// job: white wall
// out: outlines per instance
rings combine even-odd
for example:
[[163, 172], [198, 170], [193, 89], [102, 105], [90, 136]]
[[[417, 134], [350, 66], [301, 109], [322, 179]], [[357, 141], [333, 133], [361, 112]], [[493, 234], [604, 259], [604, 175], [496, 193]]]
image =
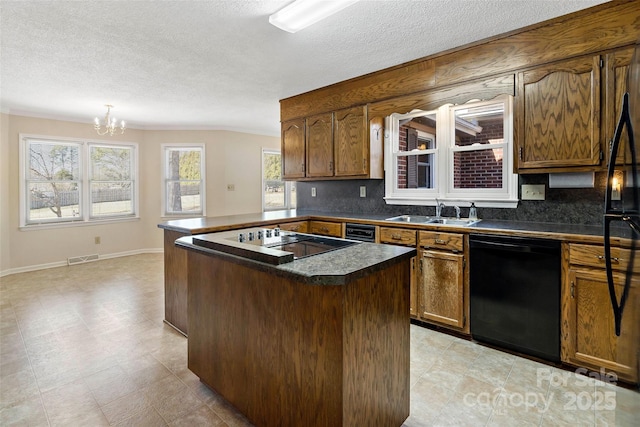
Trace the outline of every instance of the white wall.
[[[98, 137], [90, 124], [8, 115], [2, 115], [0, 136], [0, 275], [64, 264], [69, 257], [98, 253], [102, 257], [149, 251], [160, 251], [163, 245], [162, 232], [156, 225], [171, 218], [161, 218], [161, 182], [162, 162], [161, 143], [205, 143], [207, 183], [207, 216], [229, 215], [261, 211], [261, 148], [279, 148], [280, 138], [224, 131], [160, 131], [127, 129], [124, 135], [109, 137]], [[19, 137], [20, 133], [54, 136], [125, 141], [139, 143], [139, 178], [140, 220], [107, 224], [24, 230], [19, 230]], [[227, 184], [235, 184], [235, 191], [227, 191]], [[97, 246], [93, 239], [100, 235], [101, 243]]]

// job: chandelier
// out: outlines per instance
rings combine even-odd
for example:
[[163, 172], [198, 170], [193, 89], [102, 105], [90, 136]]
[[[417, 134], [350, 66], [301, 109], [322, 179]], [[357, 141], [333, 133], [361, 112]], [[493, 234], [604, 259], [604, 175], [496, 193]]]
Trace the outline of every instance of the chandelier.
[[[110, 110], [114, 106], [106, 103], [107, 111], [104, 120], [104, 124], [102, 124], [101, 124], [99, 119], [96, 116], [94, 127], [98, 135], [102, 136], [107, 134], [113, 136], [116, 131], [116, 118], [114, 117], [110, 118]], [[123, 134], [126, 128], [124, 119], [120, 123], [120, 133]], [[104, 125], [104, 130], [102, 129], [103, 125]]]

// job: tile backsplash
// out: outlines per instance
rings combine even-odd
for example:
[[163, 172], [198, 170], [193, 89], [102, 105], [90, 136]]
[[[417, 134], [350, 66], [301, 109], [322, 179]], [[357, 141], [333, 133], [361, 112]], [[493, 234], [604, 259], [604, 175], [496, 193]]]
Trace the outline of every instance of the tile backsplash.
[[[516, 209], [478, 208], [478, 218], [505, 220], [600, 225], [602, 221], [606, 173], [596, 173], [594, 188], [566, 189], [548, 188], [548, 174], [519, 175], [519, 188], [524, 184], [544, 184], [546, 200], [542, 201], [520, 201]], [[435, 215], [435, 207], [422, 206], [387, 205], [384, 200], [384, 180], [344, 180], [342, 181], [297, 182], [297, 204], [299, 209], [306, 209], [323, 212], [354, 212], [395, 215], [402, 214]], [[447, 206], [443, 212], [443, 216], [454, 216], [453, 206]], [[366, 186], [366, 198], [360, 197], [360, 186]], [[462, 208], [461, 216], [468, 217], [468, 208]], [[311, 187], [316, 188], [316, 197], [311, 196]]]

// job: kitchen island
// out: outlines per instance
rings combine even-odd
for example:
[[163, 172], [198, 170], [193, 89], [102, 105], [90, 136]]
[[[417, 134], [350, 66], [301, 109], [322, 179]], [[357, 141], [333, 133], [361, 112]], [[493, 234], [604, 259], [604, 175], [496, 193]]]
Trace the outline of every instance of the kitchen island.
[[363, 243], [277, 265], [226, 253], [195, 244], [199, 236], [189, 236], [178, 239], [176, 246], [187, 251], [188, 279], [189, 368], [206, 384], [217, 391], [258, 426], [400, 426], [409, 415], [409, 304], [410, 258], [416, 254], [415, 249], [394, 246]]

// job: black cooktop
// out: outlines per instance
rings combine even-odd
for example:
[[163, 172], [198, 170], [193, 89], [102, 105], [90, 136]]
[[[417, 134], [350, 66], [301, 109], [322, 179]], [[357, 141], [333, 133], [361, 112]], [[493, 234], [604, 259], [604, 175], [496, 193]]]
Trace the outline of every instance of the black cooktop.
[[194, 244], [210, 248], [218, 251], [272, 264], [280, 264], [307, 257], [347, 247], [362, 242], [350, 240], [299, 233], [277, 230], [258, 229], [254, 230], [244, 230], [230, 235], [227, 231], [224, 236], [217, 237], [215, 233], [198, 236], [194, 236]]

